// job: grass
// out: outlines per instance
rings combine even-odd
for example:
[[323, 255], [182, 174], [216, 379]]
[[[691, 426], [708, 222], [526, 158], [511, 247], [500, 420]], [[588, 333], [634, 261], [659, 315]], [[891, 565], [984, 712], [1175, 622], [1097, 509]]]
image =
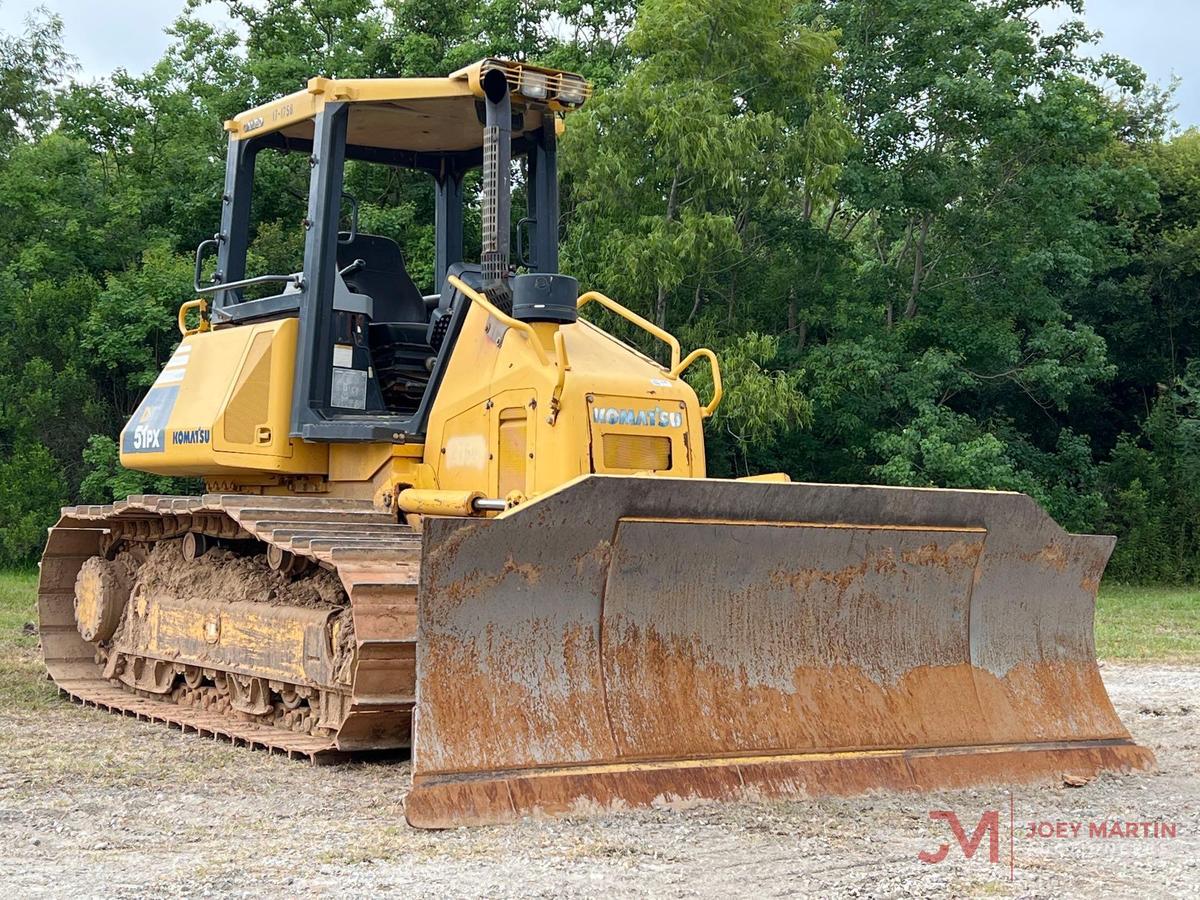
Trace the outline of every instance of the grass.
[[37, 622], [36, 603], [36, 571], [0, 572], [0, 705], [7, 707], [39, 708], [55, 696], [55, 691], [45, 676], [38, 649], [38, 638], [33, 627]]
[[[7, 643], [15, 636], [19, 636], [25, 623], [32, 622], [35, 615], [37, 574], [35, 570], [16, 572], [0, 572], [0, 643]], [[36, 645], [36, 637], [30, 637], [32, 645]]]
[[[1138, 587], [1105, 583], [1098, 599], [1096, 621], [1097, 654], [1104, 659], [1142, 661], [1167, 661], [1200, 663], [1200, 588], [1174, 587]], [[31, 632], [36, 621], [36, 572], [0, 572], [0, 707], [40, 708], [52, 699], [55, 693], [45, 676], [39, 657], [37, 635]]]
[[1109, 659], [1200, 662], [1200, 588], [1180, 587], [1142, 587], [1113, 584], [1103, 584], [1098, 598], [1096, 618], [1096, 642], [1098, 656]]

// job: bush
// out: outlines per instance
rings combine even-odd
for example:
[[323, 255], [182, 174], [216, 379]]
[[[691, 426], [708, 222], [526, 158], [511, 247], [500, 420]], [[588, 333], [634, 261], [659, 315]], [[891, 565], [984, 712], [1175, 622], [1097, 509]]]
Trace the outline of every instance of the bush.
[[33, 443], [17, 446], [9, 457], [0, 463], [0, 566], [23, 566], [36, 562], [45, 543], [47, 527], [57, 519], [60, 508], [68, 502], [69, 492], [67, 480], [60, 466], [45, 446]]
[[120, 465], [118, 442], [105, 435], [92, 435], [83, 454], [86, 473], [80, 485], [79, 496], [83, 503], [103, 504], [113, 502], [134, 494], [196, 494], [203, 490], [203, 485], [199, 479], [162, 476], [126, 469]]

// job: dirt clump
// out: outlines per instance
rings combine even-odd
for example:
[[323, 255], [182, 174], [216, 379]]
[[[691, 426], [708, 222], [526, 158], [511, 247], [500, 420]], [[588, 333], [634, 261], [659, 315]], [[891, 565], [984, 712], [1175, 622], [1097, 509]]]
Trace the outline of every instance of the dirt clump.
[[227, 602], [256, 602], [312, 608], [348, 606], [348, 597], [336, 573], [319, 567], [294, 579], [269, 567], [265, 553], [250, 555], [219, 547], [212, 548], [192, 561], [184, 560], [179, 539], [158, 542], [151, 550], [137, 574], [137, 582], [180, 598], [212, 599]]

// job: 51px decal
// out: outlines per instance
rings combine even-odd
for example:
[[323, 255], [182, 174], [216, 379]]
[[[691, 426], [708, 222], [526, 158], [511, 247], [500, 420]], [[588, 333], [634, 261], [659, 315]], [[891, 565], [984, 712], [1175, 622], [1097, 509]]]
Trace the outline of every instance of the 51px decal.
[[178, 385], [152, 387], [123, 431], [121, 441], [121, 452], [125, 454], [154, 453], [165, 453], [166, 429], [180, 390]]

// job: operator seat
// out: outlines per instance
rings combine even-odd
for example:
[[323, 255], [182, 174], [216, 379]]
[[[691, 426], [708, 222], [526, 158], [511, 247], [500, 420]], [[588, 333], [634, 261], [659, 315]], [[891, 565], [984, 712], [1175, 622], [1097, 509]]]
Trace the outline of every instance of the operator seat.
[[352, 269], [341, 276], [350, 291], [371, 297], [373, 312], [368, 327], [368, 340], [373, 378], [378, 384], [384, 408], [396, 413], [411, 413], [417, 409], [429, 377], [426, 360], [432, 352], [424, 341], [429, 313], [424, 299], [408, 273], [401, 248], [390, 237], [360, 233], [349, 236], [343, 233], [337, 245], [337, 262], [339, 270]]
[[[433, 310], [429, 323], [371, 323], [370, 339], [376, 374], [379, 380], [385, 402], [390, 410], [403, 414], [411, 414], [418, 411], [433, 376], [444, 364], [450, 348], [442, 346], [455, 337], [450, 333], [459, 327], [470, 301], [447, 281], [442, 287], [437, 308]], [[448, 267], [447, 276], [456, 276], [478, 290], [482, 285], [481, 267], [477, 264], [458, 262]]]
[[349, 241], [337, 243], [337, 262], [339, 270], [343, 270], [361, 259], [362, 263], [344, 276], [345, 283], [353, 292], [370, 296], [373, 301], [375, 322], [427, 322], [428, 316], [423, 297], [407, 272], [403, 255], [398, 244], [389, 237], [357, 233]]

